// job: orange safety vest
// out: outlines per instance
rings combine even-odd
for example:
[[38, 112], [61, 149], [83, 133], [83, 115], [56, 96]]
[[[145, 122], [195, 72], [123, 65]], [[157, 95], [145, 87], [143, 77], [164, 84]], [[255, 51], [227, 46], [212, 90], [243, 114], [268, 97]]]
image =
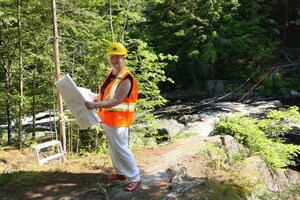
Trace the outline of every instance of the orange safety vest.
[[111, 126], [122, 126], [129, 127], [131, 124], [134, 118], [134, 111], [135, 105], [137, 101], [138, 95], [138, 86], [136, 81], [133, 75], [124, 67], [116, 76], [111, 83], [108, 84], [104, 92], [103, 98], [101, 95], [101, 89], [103, 85], [107, 80], [108, 76], [106, 77], [105, 81], [101, 84], [99, 92], [98, 99], [100, 101], [108, 100], [114, 98], [115, 93], [120, 83], [128, 74], [133, 77], [132, 90], [129, 97], [127, 95], [124, 99], [119, 105], [109, 108], [104, 108], [98, 109], [98, 115], [101, 119], [102, 123]]

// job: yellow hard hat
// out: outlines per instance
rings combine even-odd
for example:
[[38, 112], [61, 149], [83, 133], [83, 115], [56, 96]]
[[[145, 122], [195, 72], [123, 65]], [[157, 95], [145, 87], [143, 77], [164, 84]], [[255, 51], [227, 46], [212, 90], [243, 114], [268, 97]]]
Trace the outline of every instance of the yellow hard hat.
[[127, 50], [124, 46], [124, 45], [118, 42], [115, 42], [111, 43], [111, 44], [108, 49], [108, 54], [111, 55], [111, 54], [118, 55], [124, 55], [125, 59], [127, 56]]

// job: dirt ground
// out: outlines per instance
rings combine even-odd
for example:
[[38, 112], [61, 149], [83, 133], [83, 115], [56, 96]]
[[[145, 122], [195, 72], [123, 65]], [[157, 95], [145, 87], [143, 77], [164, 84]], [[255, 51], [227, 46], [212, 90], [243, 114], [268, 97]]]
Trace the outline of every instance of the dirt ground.
[[[37, 165], [34, 170], [30, 171], [24, 170], [17, 173], [13, 173], [12, 176], [18, 177], [15, 182], [13, 177], [8, 184], [0, 186], [0, 194], [1, 199], [59, 199], [63, 200], [74, 199], [94, 200], [112, 199], [160, 199], [171, 190], [170, 181], [174, 174], [171, 173], [170, 168], [178, 166], [183, 166], [187, 168], [188, 177], [196, 179], [218, 177], [218, 174], [212, 174], [210, 168], [205, 162], [195, 155], [200, 149], [202, 144], [203, 139], [198, 137], [191, 137], [191, 138], [180, 140], [175, 143], [154, 147], [145, 148], [134, 152], [141, 174], [142, 184], [135, 192], [127, 192], [123, 190], [127, 183], [126, 181], [106, 181], [107, 175], [114, 172], [111, 166], [109, 157], [96, 157], [87, 159], [85, 158], [73, 158], [62, 164], [59, 160], [53, 161], [41, 167]], [[23, 163], [25, 168], [28, 163], [28, 152], [25, 158], [19, 159], [18, 164]], [[223, 174], [221, 179], [227, 179]], [[16, 152], [13, 156], [16, 158], [17, 154]], [[15, 162], [12, 167], [17, 164]], [[35, 161], [31, 160], [31, 163]]]
[[[231, 200], [246, 199], [247, 191], [237, 181], [232, 179], [232, 174], [226, 174], [226, 171], [219, 170], [213, 166], [210, 160], [197, 155], [203, 148], [205, 138], [198, 136], [192, 136], [172, 143], [154, 147], [148, 147], [134, 151], [135, 156], [141, 175], [142, 184], [138, 189], [133, 192], [125, 192], [124, 188], [128, 182], [124, 181], [107, 181], [106, 176], [114, 172], [110, 160], [108, 156], [95, 155], [86, 157], [69, 157], [66, 163], [62, 163], [58, 160], [53, 161], [43, 166], [39, 166], [34, 158], [34, 154], [28, 151], [22, 152], [12, 149], [0, 150], [0, 180], [0, 200], [24, 200], [28, 199], [63, 200], [136, 200], [149, 199], [153, 200], [160, 199], [188, 199], [210, 200], [227, 199]], [[177, 167], [185, 167], [190, 181], [188, 184], [195, 183], [196, 187], [188, 191], [180, 191], [185, 194], [179, 198], [169, 196], [170, 192], [174, 192], [174, 188], [172, 184], [172, 179], [174, 176], [172, 169]]]

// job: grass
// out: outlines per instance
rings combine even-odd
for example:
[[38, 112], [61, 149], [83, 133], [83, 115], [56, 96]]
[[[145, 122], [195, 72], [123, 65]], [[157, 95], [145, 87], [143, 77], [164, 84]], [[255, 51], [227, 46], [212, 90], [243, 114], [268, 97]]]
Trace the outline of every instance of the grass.
[[300, 185], [292, 185], [287, 187], [282, 191], [268, 191], [264, 193], [264, 194], [259, 197], [260, 200], [267, 200], [271, 199], [274, 200], [291, 199], [298, 199], [300, 192]]
[[67, 163], [61, 163], [61, 159], [56, 159], [51, 161], [47, 164], [40, 166], [37, 162], [34, 152], [33, 152], [28, 148], [21, 151], [15, 149], [4, 147], [0, 147], [0, 170], [3, 174], [0, 174], [0, 186], [16, 185], [18, 186], [29, 185], [38, 181], [36, 180], [48, 180], [52, 178], [59, 176], [63, 173], [74, 173], [89, 172], [98, 171], [104, 168], [110, 168], [112, 165], [107, 155], [91, 153], [82, 157], [74, 156], [69, 156]]
[[52, 178], [60, 177], [63, 172], [55, 171], [57, 172], [50, 172], [30, 171], [17, 171], [15, 172], [9, 173], [5, 173], [0, 175], [0, 187], [3, 186], [9, 187], [10, 185], [15, 186], [27, 186], [32, 184], [33, 183], [38, 184], [40, 180], [41, 181], [43, 181]]
[[233, 183], [224, 183], [206, 179], [202, 184], [200, 189], [202, 192], [197, 194], [195, 199], [215, 199], [232, 200], [236, 200], [247, 199], [248, 195], [249, 195], [249, 191], [246, 189], [240, 186]]

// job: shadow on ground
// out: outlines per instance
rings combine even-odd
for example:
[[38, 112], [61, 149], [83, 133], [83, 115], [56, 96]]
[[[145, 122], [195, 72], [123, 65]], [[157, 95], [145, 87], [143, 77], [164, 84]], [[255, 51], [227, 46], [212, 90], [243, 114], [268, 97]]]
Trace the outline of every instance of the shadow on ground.
[[[170, 183], [172, 175], [168, 173], [162, 173], [155, 176], [160, 176], [158, 182], [142, 184], [140, 188], [133, 192], [127, 192], [123, 190], [127, 182], [115, 181], [111, 182], [106, 180], [106, 173], [81, 173], [51, 172], [21, 172], [9, 173], [0, 175], [0, 183], [1, 199], [14, 200], [20, 199], [24, 200], [29, 199], [62, 199], [66, 200], [70, 199], [85, 200], [102, 200], [109, 199], [113, 200], [154, 199], [173, 199], [177, 197], [180, 199], [233, 199], [244, 199], [246, 196], [246, 192], [240, 187], [236, 185], [225, 183], [221, 183], [206, 179], [192, 178], [188, 178], [184, 184], [189, 184], [192, 182], [199, 182], [195, 186], [188, 189], [175, 189], [175, 186]], [[149, 180], [154, 180], [159, 177], [143, 177]]]

